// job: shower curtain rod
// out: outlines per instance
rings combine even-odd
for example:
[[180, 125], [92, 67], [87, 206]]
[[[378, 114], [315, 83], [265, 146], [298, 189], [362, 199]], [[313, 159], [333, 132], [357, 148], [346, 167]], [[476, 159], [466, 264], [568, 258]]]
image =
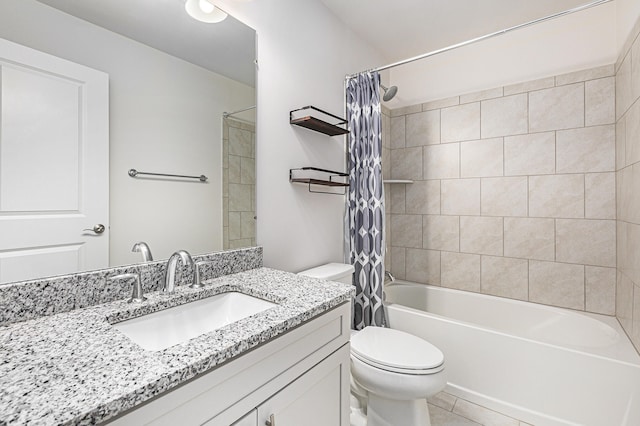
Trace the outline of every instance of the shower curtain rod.
[[223, 117], [226, 118], [235, 114], [251, 110], [256, 108], [256, 105], [243, 109], [231, 112], [223, 112]]
[[[546, 21], [584, 10], [612, 1], [613, 0], [598, 0], [570, 9], [530, 21], [475, 38], [439, 49], [413, 57], [390, 64], [365, 71], [364, 72], [380, 71], [406, 64], [440, 54], [452, 50], [501, 35]], [[347, 75], [345, 79], [346, 80], [356, 77], [359, 73]]]

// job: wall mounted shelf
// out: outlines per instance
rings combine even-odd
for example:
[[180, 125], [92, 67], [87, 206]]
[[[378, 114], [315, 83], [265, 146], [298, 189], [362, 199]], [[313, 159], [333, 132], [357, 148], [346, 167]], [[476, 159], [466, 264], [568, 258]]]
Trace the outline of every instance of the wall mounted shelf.
[[[312, 106], [305, 106], [305, 107], [290, 111], [290, 124], [299, 126], [318, 132], [331, 136], [341, 135], [349, 133], [349, 130], [340, 126], [345, 126], [348, 122], [344, 119]], [[303, 112], [307, 114], [299, 117], [294, 116], [299, 115]], [[335, 123], [331, 123], [324, 119], [328, 119], [331, 121], [335, 121]], [[319, 117], [311, 115], [313, 113], [321, 116]]]
[[318, 193], [323, 193], [339, 195], [344, 195], [347, 191], [340, 193], [326, 191], [312, 190], [313, 186], [337, 187], [341, 187], [345, 188], [349, 186], [349, 183], [343, 180], [334, 180], [337, 179], [344, 178], [349, 176], [349, 174], [330, 170], [313, 167], [304, 167], [289, 170], [289, 181], [293, 183], [300, 183], [307, 184], [309, 192]]
[[411, 184], [415, 182], [412, 180], [392, 179], [383, 179], [383, 184]]

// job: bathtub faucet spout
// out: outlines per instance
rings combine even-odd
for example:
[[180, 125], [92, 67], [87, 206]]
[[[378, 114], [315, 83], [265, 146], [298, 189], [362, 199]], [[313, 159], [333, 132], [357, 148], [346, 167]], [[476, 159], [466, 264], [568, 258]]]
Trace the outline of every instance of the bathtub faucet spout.
[[385, 271], [385, 277], [386, 279], [387, 277], [392, 284], [395, 280], [395, 278], [390, 271]]

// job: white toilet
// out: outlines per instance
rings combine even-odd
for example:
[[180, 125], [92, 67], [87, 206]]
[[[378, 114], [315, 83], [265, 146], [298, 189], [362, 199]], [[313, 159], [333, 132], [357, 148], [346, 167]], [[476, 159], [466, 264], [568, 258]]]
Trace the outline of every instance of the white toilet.
[[[425, 340], [402, 331], [379, 327], [367, 327], [360, 331], [352, 331], [351, 341], [352, 411], [362, 403], [366, 405], [366, 426], [429, 426], [430, 422], [426, 398], [444, 389], [446, 382], [444, 371], [444, 356], [440, 350]], [[301, 275], [352, 284], [353, 265], [331, 263], [300, 272]]]

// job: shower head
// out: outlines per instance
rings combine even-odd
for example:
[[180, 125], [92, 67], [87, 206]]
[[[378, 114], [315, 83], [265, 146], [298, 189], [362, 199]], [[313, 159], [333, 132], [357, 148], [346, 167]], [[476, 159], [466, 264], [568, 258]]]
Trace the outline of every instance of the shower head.
[[392, 86], [388, 88], [381, 84], [380, 87], [384, 90], [383, 101], [387, 102], [391, 100], [397, 93], [398, 89], [397, 90], [397, 86]]

